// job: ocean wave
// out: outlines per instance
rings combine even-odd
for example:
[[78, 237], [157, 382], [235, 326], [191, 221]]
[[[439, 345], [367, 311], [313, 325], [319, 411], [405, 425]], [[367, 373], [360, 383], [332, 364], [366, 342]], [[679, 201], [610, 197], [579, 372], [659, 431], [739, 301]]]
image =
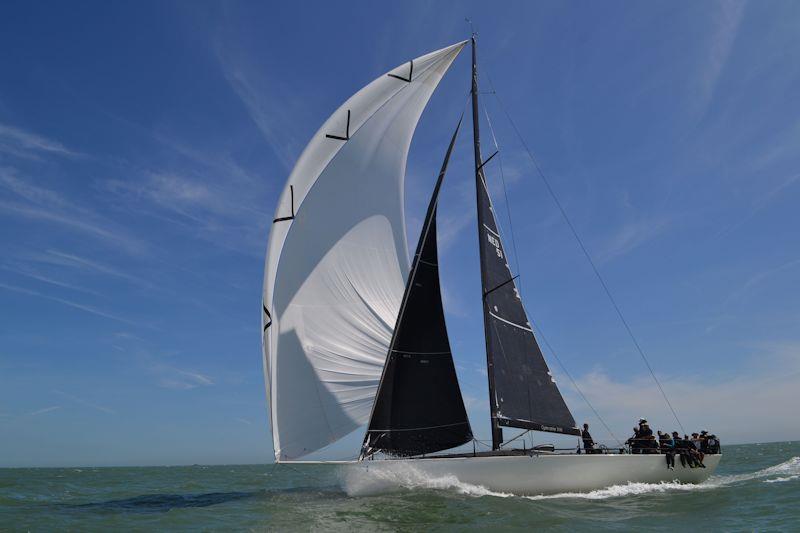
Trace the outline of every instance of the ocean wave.
[[772, 479], [768, 479], [763, 481], [765, 483], [774, 483], [790, 481], [800, 478], [800, 475], [791, 475], [793, 476], [780, 477]]
[[705, 484], [728, 485], [735, 483], [754, 480], [774, 476], [800, 476], [800, 457], [796, 456], [782, 463], [749, 473], [721, 476], [711, 476]]
[[722, 476], [713, 476], [706, 481], [698, 484], [685, 484], [677, 482], [646, 483], [632, 482], [587, 492], [569, 492], [545, 495], [523, 496], [502, 492], [494, 491], [483, 486], [463, 482], [454, 475], [433, 476], [401, 461], [387, 467], [369, 470], [348, 469], [343, 473], [342, 485], [349, 496], [366, 496], [402, 490], [422, 489], [452, 491], [461, 494], [476, 497], [522, 498], [530, 500], [572, 499], [600, 500], [632, 496], [673, 492], [684, 492], [713, 490], [734, 484], [758, 479], [769, 478], [763, 481], [769, 483], [784, 482], [800, 478], [800, 457], [793, 457], [785, 462], [750, 473]]
[[461, 481], [454, 475], [446, 475], [438, 477], [432, 476], [410, 465], [405, 465], [399, 461], [394, 466], [369, 470], [351, 469], [346, 469], [341, 480], [343, 487], [349, 496], [367, 496], [412, 489], [447, 490], [453, 490], [458, 493], [473, 496], [495, 496], [506, 497], [514, 495], [491, 491], [483, 486], [466, 483]]

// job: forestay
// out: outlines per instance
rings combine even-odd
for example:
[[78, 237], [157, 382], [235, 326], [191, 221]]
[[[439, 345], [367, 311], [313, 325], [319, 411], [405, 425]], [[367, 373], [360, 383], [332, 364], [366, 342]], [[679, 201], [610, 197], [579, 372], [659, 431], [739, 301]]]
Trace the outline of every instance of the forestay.
[[407, 154], [415, 126], [434, 89], [464, 45], [464, 41], [405, 63], [366, 86], [342, 105], [316, 133], [299, 158], [280, 197], [268, 244], [263, 294], [262, 317], [264, 367], [276, 461], [289, 460], [309, 454], [350, 433], [368, 420], [401, 301], [409, 266], [405, 232], [403, 187]]

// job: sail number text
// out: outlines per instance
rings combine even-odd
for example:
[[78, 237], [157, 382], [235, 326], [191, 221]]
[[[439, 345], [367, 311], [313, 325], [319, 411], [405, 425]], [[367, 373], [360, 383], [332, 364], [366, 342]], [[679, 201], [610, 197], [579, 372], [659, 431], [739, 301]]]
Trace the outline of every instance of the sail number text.
[[487, 231], [486, 235], [488, 240], [495, 248], [498, 257], [502, 259], [504, 257], [499, 240], [494, 236]]

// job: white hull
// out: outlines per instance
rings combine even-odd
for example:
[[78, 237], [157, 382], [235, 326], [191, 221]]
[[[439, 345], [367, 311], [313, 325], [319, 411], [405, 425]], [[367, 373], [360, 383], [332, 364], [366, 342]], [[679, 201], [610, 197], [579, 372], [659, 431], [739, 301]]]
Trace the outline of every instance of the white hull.
[[455, 478], [458, 482], [481, 487], [494, 492], [527, 495], [555, 494], [571, 492], [585, 492], [628, 483], [659, 483], [664, 482], [699, 483], [706, 480], [715, 471], [722, 455], [709, 455], [704, 458], [706, 469], [682, 467], [677, 456], [675, 470], [668, 470], [664, 455], [631, 455], [627, 454], [585, 455], [542, 454], [530, 456], [504, 456], [379, 460], [348, 463], [344, 468], [348, 493], [355, 494], [415, 486], [426, 480], [438, 481]]

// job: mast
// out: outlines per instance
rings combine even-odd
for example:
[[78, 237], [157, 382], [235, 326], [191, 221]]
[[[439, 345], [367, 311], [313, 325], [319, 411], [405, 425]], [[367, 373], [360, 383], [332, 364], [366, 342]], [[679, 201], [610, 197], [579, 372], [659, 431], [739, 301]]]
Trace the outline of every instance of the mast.
[[493, 449], [498, 450], [503, 440], [501, 427], [511, 427], [537, 431], [576, 435], [581, 434], [555, 382], [536, 339], [508, 262], [483, 168], [496, 154], [483, 161], [480, 153], [476, 42], [472, 37], [472, 102], [478, 227], [484, 321], [491, 416]]
[[[477, 224], [479, 243], [483, 238], [483, 225], [480, 191], [484, 187], [485, 179], [483, 175], [480, 142], [478, 93], [476, 50], [476, 42], [474, 32], [471, 38], [472, 62], [472, 75], [471, 90], [474, 154], [476, 184]], [[498, 407], [496, 398], [493, 354], [490, 347], [489, 332], [489, 315], [484, 311], [484, 333], [486, 349], [490, 413], [491, 419], [492, 447], [493, 451], [499, 449], [503, 439], [497, 416]], [[483, 246], [479, 246], [481, 265], [485, 264], [485, 252]], [[483, 301], [486, 295], [482, 294]], [[482, 288], [482, 293], [487, 289]], [[481, 305], [486, 305], [484, 300]]]

